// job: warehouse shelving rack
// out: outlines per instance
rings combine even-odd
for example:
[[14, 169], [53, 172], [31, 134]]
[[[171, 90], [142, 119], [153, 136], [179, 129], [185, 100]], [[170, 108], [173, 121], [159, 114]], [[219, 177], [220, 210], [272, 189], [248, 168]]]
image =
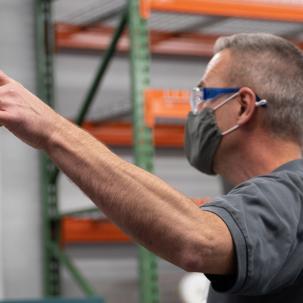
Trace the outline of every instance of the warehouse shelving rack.
[[[154, 145], [180, 147], [183, 143], [183, 125], [157, 126], [157, 118], [184, 119], [189, 109], [187, 103], [188, 93], [183, 91], [167, 90], [154, 90], [149, 88], [150, 51], [160, 54], [181, 54], [210, 56], [212, 44], [217, 37], [197, 34], [172, 35], [168, 33], [154, 32], [149, 33], [147, 21], [153, 11], [211, 15], [294, 22], [303, 22], [303, 5], [298, 1], [288, 2], [276, 0], [249, 0], [245, 1], [209, 0], [129, 0], [128, 5], [115, 32], [99, 26], [91, 31], [86, 29], [85, 35], [91, 34], [91, 46], [85, 45], [77, 40], [82, 29], [63, 25], [58, 26], [57, 48], [86, 48], [106, 50], [93, 82], [87, 94], [83, 107], [75, 121], [78, 125], [83, 125], [88, 131], [105, 143], [112, 144], [134, 145], [135, 164], [149, 171], [153, 171]], [[70, 232], [80, 225], [73, 216], [95, 212], [97, 209], [88, 209], [62, 214], [58, 212], [57, 189], [58, 170], [46, 156], [41, 156], [42, 184], [44, 256], [44, 295], [48, 297], [60, 296], [60, 264], [65, 265], [86, 295], [92, 297], [97, 296], [93, 289], [62, 249], [63, 244], [84, 241], [96, 242], [103, 241], [130, 241], [117, 228], [107, 222], [108, 225], [92, 226], [90, 221], [81, 221], [84, 227], [75, 235]], [[125, 52], [130, 50], [133, 116], [133, 125], [125, 123], [109, 123], [101, 125], [83, 122], [110, 61], [117, 49]], [[52, 0], [36, 0], [37, 55], [37, 84], [39, 96], [53, 108], [54, 105], [53, 55], [55, 50], [52, 17]], [[139, 260], [140, 268], [140, 302], [145, 303], [159, 302], [159, 291], [157, 283], [157, 271], [156, 258], [144, 248], [140, 248]], [[179, 53], [168, 45], [158, 45], [168, 40], [182, 38], [183, 47]], [[93, 42], [105, 35], [108, 39], [112, 36], [109, 46], [107, 41], [101, 40], [100, 44]], [[90, 231], [94, 236], [89, 240], [82, 230]], [[128, 23], [130, 40], [126, 40], [125, 28]], [[104, 237], [104, 229], [111, 233], [111, 238]], [[198, 54], [195, 45], [202, 45], [202, 49]], [[298, 46], [303, 47], [302, 41]]]
[[[87, 94], [84, 104], [75, 121], [78, 125], [82, 125], [86, 115], [110, 61], [114, 55], [118, 41], [128, 22], [132, 48], [130, 52], [132, 75], [133, 125], [134, 130], [133, 135], [135, 164], [149, 171], [153, 171], [153, 146], [151, 142], [151, 131], [145, 126], [143, 116], [143, 91], [149, 84], [149, 60], [147, 26], [145, 21], [139, 16], [138, 1], [131, 0], [123, 13], [121, 20], [104, 55], [93, 82]], [[58, 209], [57, 192], [57, 183], [59, 171], [46, 155], [42, 155], [41, 165], [42, 173], [42, 182], [43, 226], [43, 247], [44, 259], [43, 263], [44, 291], [44, 297], [55, 297], [60, 295], [60, 264], [64, 265], [81, 288], [86, 296], [94, 298], [97, 294], [62, 248], [62, 239], [66, 241], [66, 237], [61, 238], [63, 226], [75, 225], [70, 217], [65, 222], [63, 218], [96, 211], [96, 209], [87, 209], [75, 212], [60, 214]], [[53, 70], [54, 36], [52, 18], [52, 0], [35, 0], [37, 42], [36, 46], [37, 54], [37, 86], [39, 96], [52, 107], [54, 107], [54, 87]], [[159, 301], [159, 295], [157, 281], [157, 268], [156, 257], [144, 248], [140, 247], [139, 252], [140, 294], [140, 302], [155, 303]], [[117, 229], [108, 224], [112, 241], [114, 233], [120, 241], [127, 240]], [[106, 240], [100, 236], [96, 241]]]

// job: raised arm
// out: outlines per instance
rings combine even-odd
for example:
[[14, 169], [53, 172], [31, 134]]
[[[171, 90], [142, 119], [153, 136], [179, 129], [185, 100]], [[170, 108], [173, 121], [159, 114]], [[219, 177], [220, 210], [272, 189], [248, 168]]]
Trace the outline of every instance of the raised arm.
[[98, 141], [87, 133], [59, 115], [18, 83], [1, 72], [0, 77], [0, 123], [22, 140], [33, 147], [44, 150], [62, 171], [80, 187], [105, 214], [138, 242], [163, 258], [189, 271], [196, 271], [215, 274], [226, 274], [234, 271], [234, 256], [233, 245], [230, 233], [224, 222], [214, 214], [200, 210], [193, 201], [177, 191], [155, 176], [119, 158]]

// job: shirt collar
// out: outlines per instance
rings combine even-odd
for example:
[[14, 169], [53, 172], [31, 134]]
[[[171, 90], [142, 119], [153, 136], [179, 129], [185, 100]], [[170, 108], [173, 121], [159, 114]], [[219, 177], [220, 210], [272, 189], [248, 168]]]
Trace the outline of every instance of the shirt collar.
[[274, 172], [276, 172], [286, 170], [296, 170], [303, 169], [303, 159], [301, 158], [299, 159], [293, 160], [285, 163], [280, 166], [273, 171]]

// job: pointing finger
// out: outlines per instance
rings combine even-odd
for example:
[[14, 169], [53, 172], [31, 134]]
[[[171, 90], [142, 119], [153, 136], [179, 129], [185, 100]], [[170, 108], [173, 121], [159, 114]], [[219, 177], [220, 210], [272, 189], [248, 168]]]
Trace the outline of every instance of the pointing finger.
[[0, 70], [0, 86], [5, 85], [11, 82], [11, 80], [4, 72]]

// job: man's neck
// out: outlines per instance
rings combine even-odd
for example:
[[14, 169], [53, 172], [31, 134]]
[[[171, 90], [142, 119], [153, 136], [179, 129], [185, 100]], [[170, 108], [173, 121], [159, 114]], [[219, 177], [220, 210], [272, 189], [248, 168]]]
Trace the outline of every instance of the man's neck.
[[261, 175], [268, 174], [280, 166], [290, 161], [298, 159], [302, 156], [301, 150], [299, 145], [291, 141], [286, 141], [274, 138], [276, 139], [270, 140], [266, 139], [266, 140], [259, 139], [259, 142], [251, 141], [251, 144], [247, 144], [242, 149], [238, 148], [229, 158], [225, 158], [222, 164], [218, 168], [219, 174], [228, 180], [231, 184], [236, 185], [253, 177]]

